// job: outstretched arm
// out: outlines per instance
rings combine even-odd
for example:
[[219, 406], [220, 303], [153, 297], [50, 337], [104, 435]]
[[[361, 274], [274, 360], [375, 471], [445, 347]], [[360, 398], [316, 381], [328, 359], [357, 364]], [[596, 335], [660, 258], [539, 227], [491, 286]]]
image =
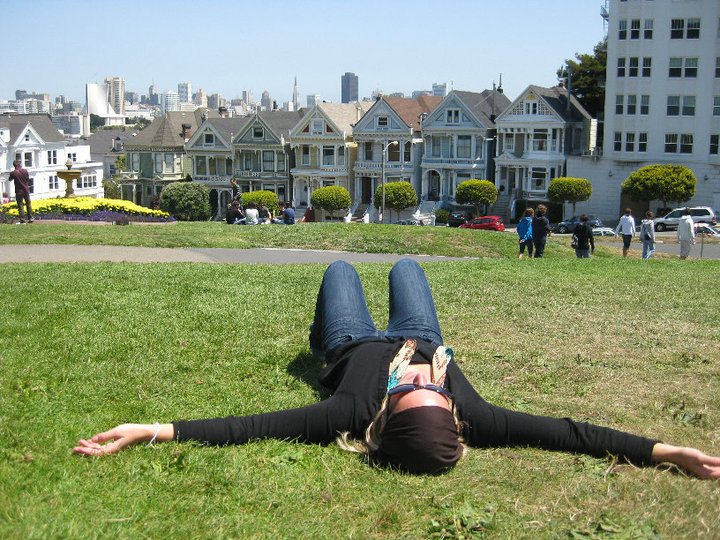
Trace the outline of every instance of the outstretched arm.
[[655, 462], [662, 463], [671, 463], [679, 466], [691, 473], [702, 479], [720, 479], [720, 457], [710, 456], [696, 449], [687, 447], [679, 447], [662, 443], [656, 443], [653, 448], [652, 453], [652, 458]]
[[73, 447], [73, 452], [93, 456], [101, 456], [118, 452], [132, 445], [153, 440], [159, 442], [172, 440], [174, 436], [174, 429], [173, 424], [122, 424], [108, 431], [97, 434], [89, 439], [82, 439], [78, 441], [79, 446]]

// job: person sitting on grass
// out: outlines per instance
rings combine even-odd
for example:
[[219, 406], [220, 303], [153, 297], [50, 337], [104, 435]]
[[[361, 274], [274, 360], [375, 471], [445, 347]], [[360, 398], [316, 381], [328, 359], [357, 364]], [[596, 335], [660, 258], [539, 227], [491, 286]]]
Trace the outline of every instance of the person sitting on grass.
[[259, 218], [259, 214], [256, 203], [254, 201], [250, 201], [247, 206], [245, 210], [245, 215], [246, 219], [245, 223], [248, 225], [257, 225], [260, 223]]
[[652, 439], [565, 418], [554, 418], [517, 412], [491, 405], [478, 395], [453, 359], [453, 350], [444, 346], [432, 295], [425, 274], [416, 262], [405, 258], [394, 265], [389, 276], [389, 320], [387, 329], [379, 332], [370, 315], [359, 276], [351, 265], [340, 260], [327, 268], [317, 297], [314, 321], [309, 336], [311, 350], [326, 363], [318, 378], [333, 394], [322, 402], [298, 408], [250, 415], [155, 424], [123, 424], [78, 442], [72, 451], [89, 456], [112, 454], [137, 443], [193, 440], [215, 445], [242, 444], [266, 438], [325, 444], [335, 441], [343, 449], [368, 455], [370, 463], [394, 467], [416, 474], [434, 474], [452, 468], [470, 447], [529, 446], [588, 454], [598, 457], [616, 456], [619, 460], [647, 466], [663, 462], [674, 464], [704, 479], [720, 478], [720, 457], [712, 457], [696, 449], [669, 445]]
[[243, 213], [240, 207], [240, 200], [234, 199], [228, 207], [226, 214], [226, 224], [244, 224], [245, 218]]
[[289, 225], [295, 224], [295, 214], [294, 210], [290, 205], [290, 203], [285, 202], [281, 202], [279, 205], [280, 210], [278, 216], [278, 218], [274, 219], [274, 223], [278, 224], [282, 224]]

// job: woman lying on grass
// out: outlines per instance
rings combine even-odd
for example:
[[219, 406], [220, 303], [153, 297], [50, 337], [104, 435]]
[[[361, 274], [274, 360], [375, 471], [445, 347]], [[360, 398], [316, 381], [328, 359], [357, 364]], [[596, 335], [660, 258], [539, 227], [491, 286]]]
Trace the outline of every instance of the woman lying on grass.
[[327, 361], [319, 376], [320, 382], [333, 391], [333, 395], [320, 403], [288, 410], [260, 414], [149, 425], [124, 424], [80, 442], [73, 450], [84, 455], [107, 455], [141, 442], [194, 440], [216, 445], [243, 444], [263, 437], [326, 444], [335, 440], [344, 449], [367, 454], [372, 462], [393, 466], [418, 474], [435, 473], [452, 468], [465, 452], [465, 446], [484, 447], [523, 445], [588, 454], [598, 457], [613, 455], [623, 461], [647, 466], [663, 462], [673, 463], [702, 478], [720, 478], [720, 457], [711, 457], [696, 449], [674, 446], [616, 430], [570, 420], [526, 414], [496, 407], [481, 399], [452, 359], [452, 350], [444, 346], [429, 285], [422, 269], [413, 261], [405, 258], [395, 265], [389, 275], [390, 307], [388, 329], [378, 332], [369, 313], [359, 276], [350, 264], [334, 262], [325, 273], [317, 299], [315, 317], [309, 338], [312, 351]]

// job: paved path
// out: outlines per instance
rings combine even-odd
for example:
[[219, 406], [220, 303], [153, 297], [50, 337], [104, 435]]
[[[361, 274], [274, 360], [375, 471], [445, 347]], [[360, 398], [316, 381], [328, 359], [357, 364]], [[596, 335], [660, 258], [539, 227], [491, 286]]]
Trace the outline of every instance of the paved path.
[[432, 262], [454, 260], [473, 260], [465, 258], [417, 255], [358, 253], [351, 252], [289, 249], [234, 249], [212, 248], [158, 248], [92, 245], [91, 246], [46, 244], [24, 245], [0, 245], [0, 263], [45, 262], [128, 262], [151, 263], [175, 262], [225, 263], [268, 264], [329, 263], [340, 259], [351, 263], [374, 262], [385, 262], [392, 263], [406, 257], [422, 262]]
[[[716, 260], [720, 259], [720, 243], [707, 243], [703, 246], [699, 238], [696, 244], [692, 246], [689, 257], [695, 259], [701, 258], [701, 251], [703, 259], [712, 259]], [[680, 245], [674, 242], [670, 243], [665, 243], [655, 242], [655, 252], [671, 254], [679, 257]], [[642, 254], [642, 243], [635, 238], [631, 244], [631, 251], [638, 251]], [[601, 242], [596, 239], [596, 245], [606, 245], [622, 249], [622, 242]]]

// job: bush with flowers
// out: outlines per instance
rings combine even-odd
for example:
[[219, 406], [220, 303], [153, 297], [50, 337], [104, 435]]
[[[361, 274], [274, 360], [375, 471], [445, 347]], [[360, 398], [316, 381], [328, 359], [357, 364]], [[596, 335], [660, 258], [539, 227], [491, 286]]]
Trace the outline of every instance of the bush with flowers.
[[[85, 197], [78, 197], [74, 198], [59, 198], [37, 199], [31, 201], [34, 218], [39, 219], [55, 219], [101, 221], [116, 221], [126, 217], [132, 221], [156, 221], [160, 222], [175, 221], [169, 213], [140, 206], [128, 200]], [[19, 215], [16, 202], [0, 205], [0, 214], [4, 214], [7, 220]]]

